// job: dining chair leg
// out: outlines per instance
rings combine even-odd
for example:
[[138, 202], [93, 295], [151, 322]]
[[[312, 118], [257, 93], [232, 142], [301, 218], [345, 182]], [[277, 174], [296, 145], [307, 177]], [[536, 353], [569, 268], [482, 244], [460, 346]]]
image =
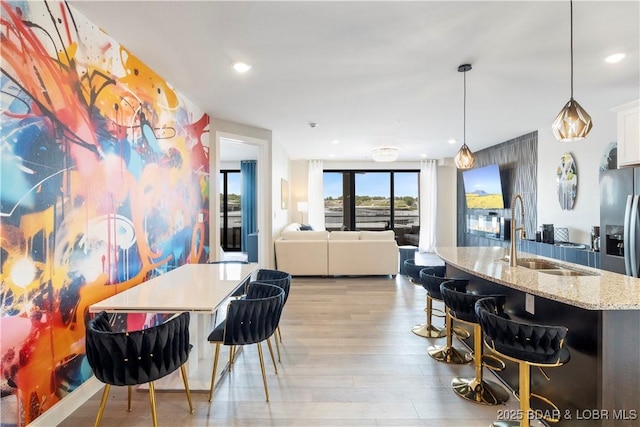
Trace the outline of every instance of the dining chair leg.
[[259, 341], [257, 344], [259, 358], [262, 374], [264, 387], [265, 391], [266, 401], [269, 402], [269, 398], [268, 387], [266, 377], [265, 369], [262, 350], [261, 344]]
[[235, 346], [230, 346], [229, 355], [228, 371], [230, 372], [232, 370], [232, 366], [234, 362], [235, 356]]
[[209, 395], [209, 402], [212, 402], [213, 392], [216, 373], [218, 362], [220, 350], [220, 343], [216, 343], [216, 348], [214, 358], [214, 363], [213, 365], [211, 381]]
[[95, 427], [99, 427], [104, 411], [107, 402], [110, 389], [110, 385], [109, 384], [105, 384], [98, 412], [95, 423]]
[[[270, 341], [270, 338], [268, 338], [266, 339], [267, 343], [271, 358], [274, 368], [276, 374], [278, 373], [277, 368], [275, 361], [272, 345]], [[277, 337], [276, 339], [275, 338], [277, 344]]]
[[188, 381], [187, 372], [185, 367], [185, 363], [181, 366], [181, 371], [185, 389], [188, 401], [190, 412], [190, 413], [194, 413], [194, 408], [192, 402], [189, 386]]
[[128, 402], [127, 411], [130, 412], [132, 411], [132, 386], [128, 386], [127, 388], [127, 392]]
[[149, 398], [151, 407], [153, 427], [157, 427], [158, 425], [157, 420], [156, 405], [155, 396], [155, 392], [153, 382], [149, 382]]
[[280, 342], [282, 342], [282, 337], [281, 332], [279, 324], [276, 329]]
[[279, 345], [278, 340], [277, 333], [278, 332], [274, 333], [274, 339], [278, 356], [278, 361], [281, 362], [280, 348]]

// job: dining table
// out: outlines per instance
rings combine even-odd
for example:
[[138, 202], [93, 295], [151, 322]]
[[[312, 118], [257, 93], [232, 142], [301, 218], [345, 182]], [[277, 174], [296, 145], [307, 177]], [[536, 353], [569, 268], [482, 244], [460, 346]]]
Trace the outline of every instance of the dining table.
[[[176, 313], [191, 312], [190, 333], [192, 348], [188, 363], [188, 372], [191, 391], [209, 391], [212, 360], [210, 346], [207, 341], [207, 336], [218, 320], [218, 313], [224, 309], [236, 291], [250, 281], [259, 268], [257, 263], [213, 263], [209, 264], [185, 264], [168, 272], [152, 278], [138, 285], [89, 306], [89, 313], [98, 313], [102, 311], [115, 314], [140, 313]], [[178, 374], [163, 379], [155, 385], [158, 390], [172, 390], [184, 388]]]

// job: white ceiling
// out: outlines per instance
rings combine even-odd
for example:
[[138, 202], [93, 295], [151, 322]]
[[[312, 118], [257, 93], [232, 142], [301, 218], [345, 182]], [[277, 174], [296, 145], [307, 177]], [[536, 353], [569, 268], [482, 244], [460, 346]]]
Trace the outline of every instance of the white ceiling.
[[[294, 159], [368, 160], [374, 147], [389, 145], [400, 147], [400, 161], [454, 156], [461, 143], [447, 144], [449, 138], [463, 139], [463, 74], [456, 71], [460, 64], [471, 63], [474, 69], [467, 73], [467, 144], [475, 151], [550, 125], [570, 96], [570, 61], [569, 0], [557, 1], [448, 1], [386, 2], [300, 1], [296, 2], [240, 1], [69, 1], [75, 7], [213, 117], [273, 130], [273, 138]], [[594, 127], [609, 108], [640, 98], [640, 1], [574, 1], [574, 97], [594, 118]], [[254, 66], [250, 72], [241, 76], [230, 67], [234, 61], [246, 61]], [[605, 56], [620, 51], [628, 55], [623, 62], [613, 65], [604, 62]]]

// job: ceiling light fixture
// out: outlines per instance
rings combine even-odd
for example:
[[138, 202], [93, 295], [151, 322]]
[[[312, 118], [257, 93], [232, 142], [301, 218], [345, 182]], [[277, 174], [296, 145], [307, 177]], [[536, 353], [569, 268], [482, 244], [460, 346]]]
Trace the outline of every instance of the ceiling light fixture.
[[621, 61], [626, 57], [625, 53], [617, 53], [610, 55], [605, 58], [605, 62], [613, 64]]
[[592, 127], [592, 121], [590, 116], [579, 104], [573, 97], [573, 10], [572, 1], [570, 1], [570, 45], [571, 67], [571, 92], [570, 99], [557, 116], [552, 125], [552, 131], [557, 140], [562, 141], [574, 141], [584, 139], [588, 134]]
[[233, 66], [234, 70], [239, 73], [245, 73], [249, 71], [252, 67], [252, 66], [243, 62], [237, 62], [233, 64]]
[[463, 64], [458, 67], [458, 72], [462, 72], [464, 77], [463, 80], [464, 84], [463, 97], [463, 144], [455, 157], [455, 164], [458, 169], [468, 169], [472, 167], [475, 160], [473, 154], [466, 143], [466, 72], [472, 69], [471, 64]]
[[394, 147], [380, 147], [374, 149], [372, 155], [373, 160], [377, 162], [390, 162], [394, 161], [398, 158], [399, 154], [398, 148]]

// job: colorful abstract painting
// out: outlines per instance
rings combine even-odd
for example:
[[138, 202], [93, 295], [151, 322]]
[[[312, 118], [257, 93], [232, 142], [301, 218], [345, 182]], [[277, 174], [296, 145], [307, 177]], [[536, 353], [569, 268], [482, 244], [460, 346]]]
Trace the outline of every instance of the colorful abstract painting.
[[[64, 2], [52, 1], [1, 1], [0, 188], [1, 287], [0, 292], [0, 380], [2, 425], [27, 425], [91, 376], [84, 354], [85, 323], [90, 305], [185, 263], [204, 262], [207, 256], [209, 173], [209, 117], [131, 53]], [[126, 321], [131, 327], [147, 320], [131, 316]]]

